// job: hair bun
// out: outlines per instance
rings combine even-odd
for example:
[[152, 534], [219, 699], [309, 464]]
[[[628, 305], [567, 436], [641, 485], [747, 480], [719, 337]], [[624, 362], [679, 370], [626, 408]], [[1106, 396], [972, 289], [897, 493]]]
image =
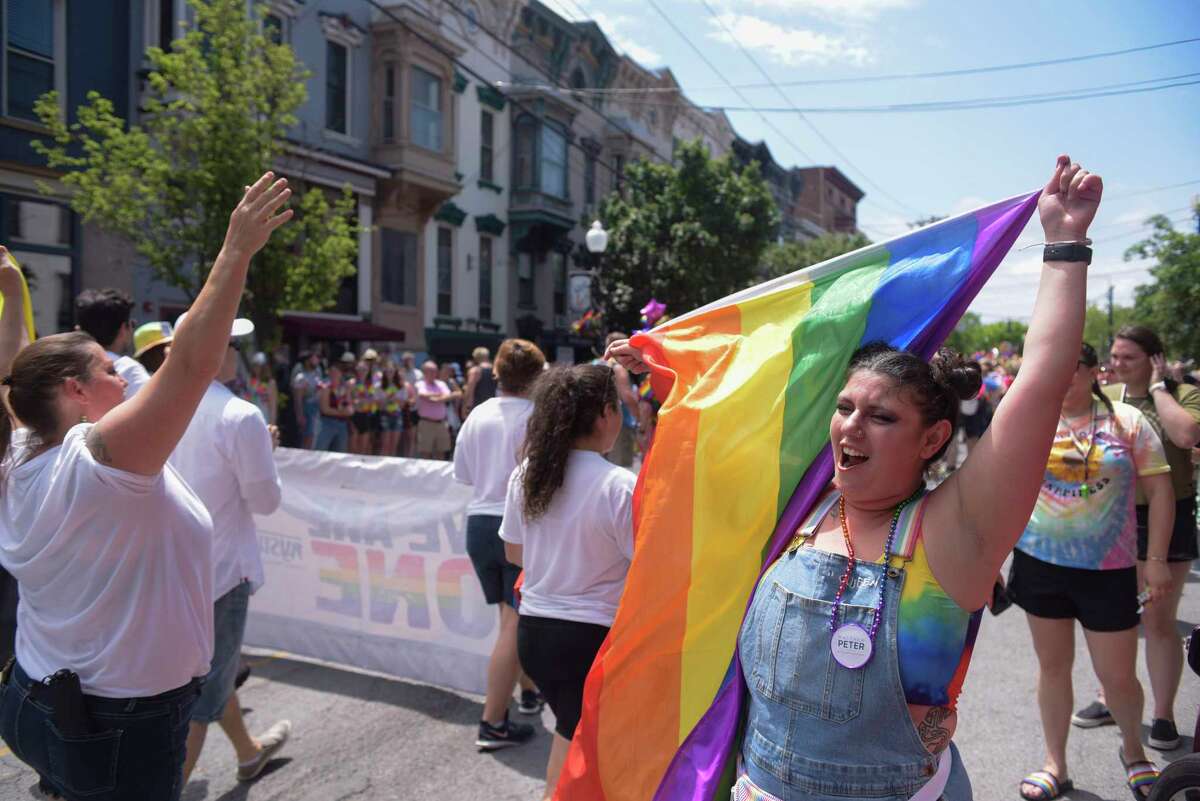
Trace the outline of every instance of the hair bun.
[[930, 363], [934, 377], [937, 382], [950, 388], [961, 401], [976, 398], [982, 385], [981, 367], [978, 363], [947, 347], [941, 347]]

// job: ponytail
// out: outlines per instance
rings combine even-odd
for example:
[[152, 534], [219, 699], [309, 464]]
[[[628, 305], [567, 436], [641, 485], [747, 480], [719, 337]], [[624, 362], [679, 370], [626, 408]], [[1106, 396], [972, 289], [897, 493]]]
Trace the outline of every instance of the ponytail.
[[544, 515], [564, 480], [569, 454], [577, 440], [592, 433], [598, 420], [606, 409], [617, 409], [619, 403], [612, 369], [606, 365], [588, 365], [552, 368], [537, 379], [533, 389], [534, 409], [529, 420], [524, 448], [525, 463], [521, 479], [524, 499], [522, 512], [526, 521], [530, 522]]

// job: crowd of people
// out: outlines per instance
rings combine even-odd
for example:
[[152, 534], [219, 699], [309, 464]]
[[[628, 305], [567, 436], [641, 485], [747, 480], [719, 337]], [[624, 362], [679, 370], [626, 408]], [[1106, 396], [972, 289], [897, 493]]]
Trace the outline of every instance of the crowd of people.
[[[485, 599], [499, 615], [475, 745], [485, 752], [529, 742], [537, 730], [509, 714], [537, 715], [547, 704], [556, 717], [544, 798], [551, 799], [582, 712], [584, 680], [613, 622], [634, 551], [635, 455], [651, 448], [657, 408], [639, 347], [617, 332], [591, 364], [552, 367], [536, 344], [518, 338], [473, 353], [466, 369], [375, 350], [254, 355], [241, 364], [252, 322], [235, 317], [251, 258], [289, 217], [287, 183], [268, 173], [248, 189], [232, 215], [224, 246], [192, 308], [173, 323], [133, 324], [128, 297], [109, 290], [82, 293], [77, 302], [79, 331], [24, 341], [18, 270], [0, 249], [0, 361], [7, 412], [0, 415], [0, 564], [20, 585], [14, 656], [0, 677], [0, 735], [16, 757], [36, 769], [44, 795], [69, 799], [178, 799], [215, 721], [234, 745], [240, 780], [252, 781], [292, 735], [288, 720], [252, 737], [237, 699], [239, 657], [250, 598], [263, 581], [253, 517], [278, 508], [282, 489], [272, 453], [282, 427], [298, 446], [367, 455], [452, 459], [455, 479], [471, 486], [465, 542]], [[1175, 619], [1186, 574], [1197, 553], [1195, 461], [1200, 460], [1200, 392], [1150, 329], [1134, 325], [1117, 331], [1106, 364], [1082, 338], [1090, 223], [1101, 198], [1101, 181], [1062, 156], [1038, 203], [1047, 246], [1037, 303], [1020, 356], [1005, 346], [970, 359], [944, 349], [931, 361], [880, 343], [867, 344], [850, 358], [829, 425], [835, 478], [755, 593], [737, 641], [750, 698], [734, 791], [735, 799], [881, 797], [971, 799], [970, 779], [953, 739], [960, 695], [983, 609], [1023, 608], [1039, 663], [1037, 688], [1047, 758], [1019, 782], [1022, 798], [1055, 799], [1074, 786], [1065, 748], [1069, 726], [1117, 725], [1129, 790], [1145, 799], [1159, 774], [1142, 745], [1143, 691], [1135, 672], [1139, 626], [1144, 629], [1153, 703], [1149, 746], [1166, 751], [1180, 744], [1174, 709], [1183, 657]], [[1080, 622], [1103, 694], [1071, 714], [1075, 621]], [[959, 436], [968, 454], [930, 480]]]

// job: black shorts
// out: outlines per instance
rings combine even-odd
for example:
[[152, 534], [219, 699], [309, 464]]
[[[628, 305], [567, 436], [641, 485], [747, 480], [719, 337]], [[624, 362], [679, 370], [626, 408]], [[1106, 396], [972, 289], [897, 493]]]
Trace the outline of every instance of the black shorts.
[[1140, 621], [1137, 606], [1138, 585], [1135, 567], [1106, 570], [1092, 570], [1059, 566], [1042, 561], [1019, 550], [1015, 550], [1008, 580], [1008, 592], [1015, 604], [1034, 616], [1053, 619], [1076, 619], [1086, 629], [1097, 632], [1117, 632], [1136, 627]]
[[[1197, 540], [1196, 505], [1196, 497], [1176, 499], [1175, 520], [1167, 555], [1167, 562], [1189, 562], [1200, 556]], [[1137, 557], [1141, 562], [1146, 560], [1148, 542], [1148, 506], [1139, 504], [1136, 508], [1137, 522]]]
[[378, 420], [377, 415], [369, 412], [355, 412], [351, 419], [355, 432], [360, 435], [373, 432], [378, 430]]
[[502, 517], [490, 515], [469, 515], [467, 519], [466, 540], [467, 551], [481, 585], [487, 604], [497, 604], [503, 602], [515, 608], [514, 595], [514, 586], [522, 568], [507, 561], [504, 550], [504, 543], [498, 535]]
[[566, 739], [571, 740], [581, 716], [584, 683], [599, 650], [609, 631], [608, 627], [587, 623], [523, 615], [519, 618], [517, 639], [519, 659], [523, 670], [537, 686], [556, 716], [555, 732]]

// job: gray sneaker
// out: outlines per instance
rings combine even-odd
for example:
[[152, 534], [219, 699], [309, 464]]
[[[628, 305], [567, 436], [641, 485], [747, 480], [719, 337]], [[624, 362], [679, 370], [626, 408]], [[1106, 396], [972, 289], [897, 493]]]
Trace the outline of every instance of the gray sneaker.
[[239, 764], [237, 771], [237, 780], [244, 782], [249, 782], [259, 777], [269, 760], [277, 754], [288, 740], [293, 726], [289, 720], [283, 720], [274, 724], [265, 732], [256, 738], [261, 748], [259, 754], [249, 762]]
[[1114, 720], [1108, 707], [1097, 699], [1087, 706], [1075, 712], [1071, 718], [1071, 724], [1081, 728], [1091, 728], [1115, 724]]

